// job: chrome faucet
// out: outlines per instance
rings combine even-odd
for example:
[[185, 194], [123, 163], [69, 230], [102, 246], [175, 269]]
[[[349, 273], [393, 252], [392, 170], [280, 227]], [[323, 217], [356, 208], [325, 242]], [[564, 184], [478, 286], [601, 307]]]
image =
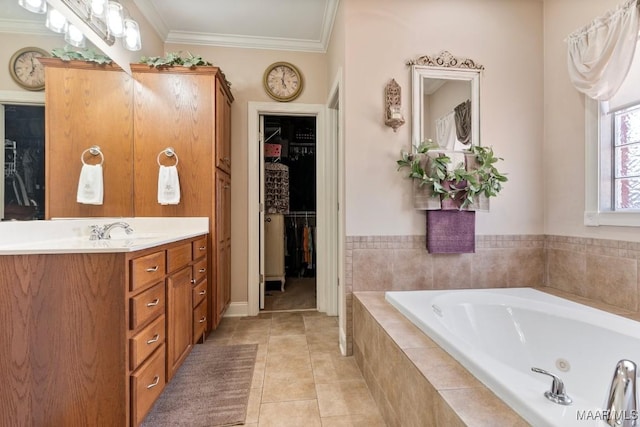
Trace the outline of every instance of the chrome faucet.
[[635, 363], [629, 360], [620, 360], [617, 364], [612, 379], [606, 404], [605, 414], [605, 420], [608, 425], [614, 427], [632, 427], [637, 425], [637, 413], [636, 380], [637, 367]]
[[127, 222], [117, 222], [101, 226], [95, 225], [91, 225], [90, 228], [91, 232], [90, 236], [90, 240], [98, 240], [109, 239], [111, 238], [110, 234], [113, 229], [118, 227], [123, 228], [126, 234], [130, 234], [134, 231]]
[[530, 369], [534, 372], [550, 376], [553, 378], [551, 389], [545, 392], [544, 391], [544, 396], [548, 399], [555, 403], [562, 405], [571, 405], [572, 400], [566, 393], [565, 387], [561, 379], [557, 376], [549, 372], [539, 368], [533, 367]]

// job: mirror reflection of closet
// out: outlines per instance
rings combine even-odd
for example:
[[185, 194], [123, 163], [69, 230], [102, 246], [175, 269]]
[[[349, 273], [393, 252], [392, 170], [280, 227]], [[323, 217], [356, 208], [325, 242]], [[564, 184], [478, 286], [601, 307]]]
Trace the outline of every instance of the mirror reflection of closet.
[[44, 218], [44, 194], [45, 164], [44, 153], [45, 149], [44, 106], [14, 105], [4, 104], [4, 117], [3, 172], [3, 212], [0, 216], [1, 220], [32, 220]]
[[264, 116], [265, 194], [265, 277], [266, 283], [265, 310], [270, 311], [310, 309], [316, 308], [316, 163], [316, 118], [304, 116]]

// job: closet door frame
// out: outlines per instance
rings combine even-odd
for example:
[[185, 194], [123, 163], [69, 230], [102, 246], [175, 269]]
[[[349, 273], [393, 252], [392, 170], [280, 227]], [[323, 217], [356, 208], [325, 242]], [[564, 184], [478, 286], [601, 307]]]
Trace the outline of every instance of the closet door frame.
[[317, 227], [317, 310], [332, 315], [338, 315], [338, 290], [337, 279], [338, 275], [336, 263], [330, 261], [337, 256], [336, 251], [338, 237], [330, 223], [330, 216], [335, 217], [337, 209], [332, 201], [336, 199], [334, 187], [331, 186], [338, 169], [335, 160], [334, 151], [327, 142], [327, 133], [326, 106], [322, 104], [308, 104], [294, 103], [286, 104], [275, 102], [248, 102], [248, 220], [247, 229], [248, 237], [247, 316], [256, 316], [259, 312], [260, 254], [259, 228], [260, 208], [260, 191], [259, 186], [260, 156], [263, 144], [259, 134], [259, 118], [264, 115], [303, 116], [314, 116], [316, 120], [316, 153], [317, 205], [316, 209]]

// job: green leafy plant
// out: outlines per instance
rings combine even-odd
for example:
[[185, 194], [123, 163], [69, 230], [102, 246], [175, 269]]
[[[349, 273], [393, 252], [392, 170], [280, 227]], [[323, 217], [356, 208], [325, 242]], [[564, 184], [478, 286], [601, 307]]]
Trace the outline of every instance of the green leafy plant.
[[496, 196], [502, 189], [503, 182], [508, 181], [507, 177], [496, 168], [496, 163], [503, 159], [495, 156], [492, 147], [472, 146], [464, 152], [474, 154], [476, 164], [467, 170], [464, 163], [460, 162], [453, 168], [448, 167], [452, 159], [444, 153], [431, 157], [426, 171], [423, 167], [422, 156], [428, 156], [429, 151], [437, 149], [438, 145], [430, 139], [416, 147], [415, 153], [402, 152], [400, 159], [396, 161], [399, 170], [406, 168], [410, 170], [408, 177], [418, 181], [420, 187], [427, 186], [431, 191], [432, 196], [444, 199], [452, 199], [460, 202], [460, 209], [466, 208], [473, 204], [475, 199], [481, 195], [488, 198]]
[[180, 52], [172, 52], [163, 57], [154, 56], [148, 57], [144, 56], [140, 58], [140, 63], [146, 64], [152, 67], [159, 68], [164, 68], [176, 66], [180, 66], [188, 68], [192, 68], [198, 66], [210, 66], [213, 64], [203, 59], [201, 56], [196, 56], [187, 51], [187, 57], [182, 57]]
[[89, 62], [93, 62], [102, 65], [111, 64], [112, 60], [108, 56], [101, 54], [90, 48], [75, 50], [70, 46], [68, 45], [63, 48], [56, 48], [52, 49], [52, 56], [60, 59], [64, 61], [79, 60]]

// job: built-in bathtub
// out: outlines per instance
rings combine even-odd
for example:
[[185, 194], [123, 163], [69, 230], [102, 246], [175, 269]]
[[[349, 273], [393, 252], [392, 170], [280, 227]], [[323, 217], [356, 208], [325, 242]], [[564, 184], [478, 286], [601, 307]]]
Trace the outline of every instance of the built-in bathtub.
[[[604, 407], [610, 383], [616, 363], [622, 359], [629, 359], [640, 363], [640, 323], [529, 288], [386, 292], [386, 299], [528, 422], [535, 426], [603, 426]], [[531, 367], [538, 367], [556, 374], [564, 381], [567, 393], [574, 400], [571, 406], [563, 406], [545, 399], [544, 393], [551, 385], [550, 377], [532, 372]]]

